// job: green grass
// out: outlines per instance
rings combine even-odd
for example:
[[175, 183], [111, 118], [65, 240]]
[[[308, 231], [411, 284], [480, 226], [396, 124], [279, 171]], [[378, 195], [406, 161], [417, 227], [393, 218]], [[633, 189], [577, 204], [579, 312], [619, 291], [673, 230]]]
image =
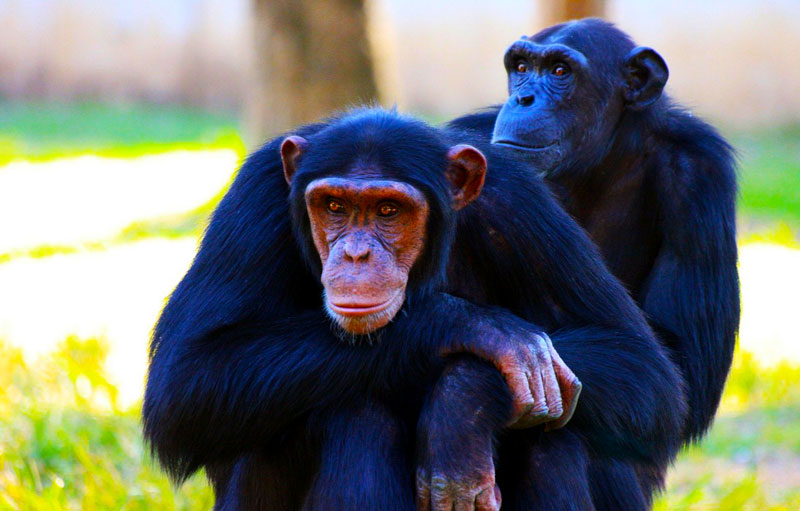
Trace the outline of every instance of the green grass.
[[[138, 405], [126, 410], [117, 403], [117, 392], [103, 366], [109, 348], [102, 340], [67, 338], [55, 352], [29, 365], [18, 350], [0, 343], [0, 509], [40, 511], [49, 510], [137, 510], [210, 509], [214, 498], [202, 475], [197, 475], [179, 489], [174, 488], [151, 460], [141, 438]], [[797, 482], [800, 463], [800, 367], [783, 366], [762, 370], [747, 354], [738, 353], [726, 390], [720, 414], [709, 436], [701, 444], [684, 451], [670, 476], [667, 493], [656, 501], [656, 510], [800, 510], [800, 486], [789, 486], [774, 474], [792, 475]]]
[[58, 351], [31, 366], [27, 365], [18, 350], [0, 344], [0, 509], [33, 511], [56, 510], [139, 510], [210, 509], [214, 499], [202, 475], [197, 475], [179, 490], [174, 488], [150, 459], [141, 437], [138, 407], [123, 410], [117, 403], [117, 390], [109, 381], [103, 366], [108, 347], [102, 342], [94, 339], [83, 341], [71, 337], [63, 343]]
[[127, 157], [182, 148], [230, 147], [239, 150], [242, 145], [238, 120], [232, 115], [171, 106], [128, 105], [93, 103], [0, 102], [0, 163], [19, 158], [38, 160], [89, 153], [120, 157]]
[[784, 365], [768, 369], [761, 369], [748, 353], [737, 353], [731, 376], [728, 381], [718, 417], [708, 436], [699, 444], [684, 451], [670, 474], [667, 492], [656, 503], [655, 510], [793, 510], [800, 509], [800, 390], [800, 368]]
[[731, 134], [731, 140], [741, 156], [741, 165], [739, 179], [739, 210], [742, 216], [757, 224], [767, 222], [781, 221], [791, 225], [795, 231], [800, 229], [800, 125], [796, 125], [751, 133]]

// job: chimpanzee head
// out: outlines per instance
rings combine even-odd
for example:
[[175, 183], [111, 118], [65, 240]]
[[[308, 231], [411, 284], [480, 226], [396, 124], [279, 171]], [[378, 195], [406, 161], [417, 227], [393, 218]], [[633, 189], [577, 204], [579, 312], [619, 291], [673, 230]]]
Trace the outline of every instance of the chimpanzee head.
[[600, 163], [610, 150], [622, 118], [628, 112], [645, 110], [660, 98], [668, 76], [668, 68], [660, 55], [650, 48], [636, 47], [630, 38], [611, 24], [597, 19], [585, 19], [550, 27], [531, 37], [523, 37], [509, 47], [504, 58], [508, 79], [509, 98], [500, 112], [495, 125], [492, 143], [512, 147], [533, 164], [541, 174], [552, 176], [576, 168], [589, 168]]
[[487, 160], [477, 149], [466, 145], [447, 146], [438, 131], [418, 121], [378, 109], [358, 110], [335, 120], [307, 140], [297, 136], [288, 136], [280, 146], [285, 177], [290, 186], [290, 199], [295, 233], [308, 262], [319, 276], [324, 289], [324, 304], [329, 315], [346, 331], [353, 334], [368, 334], [388, 324], [401, 308], [409, 291], [430, 291], [441, 282], [455, 227], [453, 211], [462, 208], [478, 196], [484, 181]]

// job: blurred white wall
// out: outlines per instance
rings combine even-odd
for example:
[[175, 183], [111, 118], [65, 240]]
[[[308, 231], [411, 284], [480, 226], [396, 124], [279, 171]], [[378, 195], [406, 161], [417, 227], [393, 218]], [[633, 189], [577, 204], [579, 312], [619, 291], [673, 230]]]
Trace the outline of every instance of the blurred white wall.
[[[95, 98], [118, 100], [176, 101], [213, 107], [242, 108], [250, 65], [249, 0], [0, 0], [0, 98]], [[674, 0], [668, 3], [637, 0], [609, 0], [609, 18], [635, 37], [638, 43], [656, 48], [666, 58], [672, 72], [668, 88], [675, 97], [705, 116], [732, 125], [800, 122], [800, 0]], [[506, 92], [501, 57], [506, 47], [521, 34], [530, 34], [541, 28], [536, 0], [375, 0], [381, 17], [373, 29], [380, 47], [385, 101], [412, 110], [446, 117], [503, 100]]]

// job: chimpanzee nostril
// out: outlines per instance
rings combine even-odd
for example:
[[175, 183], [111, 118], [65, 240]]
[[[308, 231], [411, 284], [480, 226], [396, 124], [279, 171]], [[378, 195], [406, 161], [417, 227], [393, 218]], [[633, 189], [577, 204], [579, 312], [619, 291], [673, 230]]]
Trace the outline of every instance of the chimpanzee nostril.
[[532, 105], [534, 101], [534, 97], [531, 93], [526, 95], [519, 95], [518, 98], [518, 102], [520, 106], [527, 107]]
[[353, 262], [365, 262], [369, 259], [370, 253], [370, 244], [360, 239], [354, 240], [347, 240], [344, 249], [344, 255], [346, 260]]

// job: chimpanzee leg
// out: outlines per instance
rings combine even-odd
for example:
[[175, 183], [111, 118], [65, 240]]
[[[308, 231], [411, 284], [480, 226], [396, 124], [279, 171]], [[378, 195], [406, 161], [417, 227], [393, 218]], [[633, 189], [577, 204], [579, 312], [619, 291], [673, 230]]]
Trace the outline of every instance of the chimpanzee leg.
[[594, 459], [590, 466], [590, 485], [593, 500], [598, 511], [642, 511], [650, 509], [650, 499], [645, 496], [636, 470], [632, 464], [612, 459]]
[[544, 433], [539, 430], [512, 431], [501, 440], [497, 470], [498, 482], [502, 495], [502, 511], [531, 510], [564, 511], [594, 511], [588, 473], [590, 461], [583, 439], [565, 429]]
[[216, 496], [215, 511], [293, 511], [300, 508], [315, 466], [315, 459], [305, 442], [300, 442], [287, 440], [285, 449], [273, 450], [268, 453], [250, 453], [243, 455], [230, 464], [207, 467], [207, 474], [214, 484]]
[[369, 402], [357, 411], [339, 412], [327, 422], [324, 432], [319, 471], [311, 486], [303, 510], [308, 511], [375, 509], [394, 511], [411, 511], [415, 510], [411, 460], [409, 455], [411, 451], [408, 427], [395, 415], [378, 403]]

